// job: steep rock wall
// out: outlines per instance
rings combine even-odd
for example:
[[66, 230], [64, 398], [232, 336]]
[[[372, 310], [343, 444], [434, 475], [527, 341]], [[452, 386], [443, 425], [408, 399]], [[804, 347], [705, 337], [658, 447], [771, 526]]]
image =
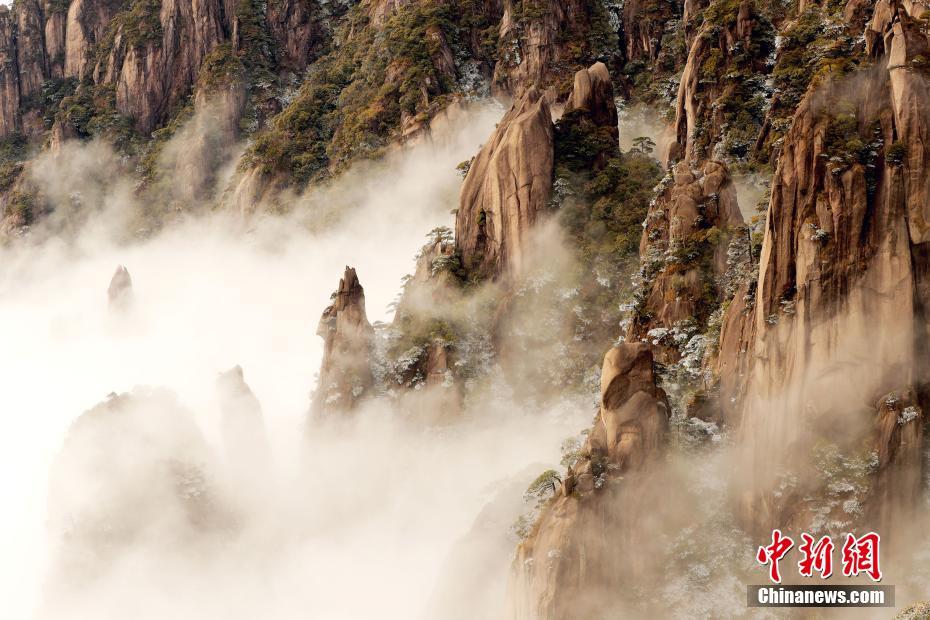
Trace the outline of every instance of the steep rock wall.
[[510, 109], [472, 164], [461, 190], [460, 204], [456, 217], [456, 245], [461, 254], [465, 268], [471, 273], [486, 277], [499, 277], [519, 273], [523, 266], [523, 246], [529, 231], [540, 216], [550, 199], [553, 165], [553, 130], [549, 106], [539, 90], [531, 87]]
[[15, 16], [3, 6], [0, 10], [0, 137], [7, 137], [20, 129], [19, 94], [20, 90], [15, 33]]
[[769, 71], [769, 56], [774, 49], [774, 31], [753, 0], [744, 0], [738, 4], [727, 0], [716, 0], [703, 12], [704, 22], [690, 46], [687, 61], [680, 80], [675, 119], [676, 144], [669, 151], [669, 162], [680, 160], [692, 162], [712, 158], [742, 158], [748, 154], [755, 141], [758, 130], [764, 119], [764, 110], [761, 105], [762, 77]]
[[798, 109], [783, 148], [772, 187], [752, 328], [744, 331], [752, 339], [736, 347], [751, 351], [752, 365], [742, 405], [741, 437], [753, 470], [743, 510], [760, 529], [794, 519], [806, 522], [813, 518], [774, 494], [775, 472], [793, 462], [810, 462], [816, 439], [825, 437], [852, 451], [865, 437], [877, 455], [876, 474], [868, 483], [873, 510], [890, 513], [892, 501], [912, 506], [920, 484], [914, 473], [926, 400], [928, 335], [926, 326], [928, 254], [924, 212], [926, 205], [928, 112], [925, 70], [915, 61], [927, 48], [926, 35], [918, 30], [903, 3], [879, 2], [869, 28], [869, 51], [874, 60], [870, 69], [829, 82], [807, 94]]
[[607, 29], [607, 16], [600, 3], [588, 3], [575, 0], [557, 2], [550, 0], [505, 0], [499, 26], [499, 58], [494, 70], [492, 90], [497, 94], [520, 97], [527, 88], [534, 86], [544, 91], [551, 102], [568, 92], [572, 74], [579, 66], [585, 66], [609, 50], [595, 47], [616, 34]]
[[634, 546], [638, 526], [650, 511], [647, 500], [650, 473], [665, 441], [668, 427], [668, 404], [664, 393], [657, 387], [650, 348], [643, 344], [622, 344], [606, 353], [602, 370], [600, 408], [593, 428], [577, 460], [568, 470], [528, 536], [519, 546], [513, 562], [510, 584], [509, 617], [515, 620], [571, 620], [589, 617], [603, 611], [605, 601], [623, 598], [618, 591], [634, 571], [642, 571], [648, 559], [637, 555]]
[[[711, 311], [723, 301], [719, 283], [727, 268], [727, 249], [731, 232], [744, 223], [737, 201], [736, 190], [726, 166], [719, 162], [707, 161], [699, 168], [693, 168], [685, 162], [679, 162], [673, 169], [651, 207], [646, 219], [640, 245], [642, 285], [635, 301], [634, 314], [626, 338], [631, 341], [652, 340], [657, 346], [662, 361], [676, 361], [677, 354], [671, 342], [664, 340], [673, 330], [692, 329], [704, 330]], [[660, 330], [663, 336], [656, 336], [654, 330]]]

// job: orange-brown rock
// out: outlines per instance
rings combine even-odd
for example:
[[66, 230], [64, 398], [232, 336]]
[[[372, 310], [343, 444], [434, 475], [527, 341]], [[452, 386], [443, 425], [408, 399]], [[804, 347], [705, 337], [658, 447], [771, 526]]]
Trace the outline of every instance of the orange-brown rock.
[[918, 496], [921, 485], [922, 434], [926, 418], [917, 396], [914, 392], [899, 393], [893, 392], [880, 398], [874, 407], [878, 413], [875, 428], [875, 443], [878, 460], [876, 488], [870, 508], [872, 515], [876, 522], [886, 525], [908, 522], [908, 510], [912, 508]]
[[719, 301], [720, 294], [716, 281], [726, 271], [726, 254], [730, 231], [744, 223], [738, 206], [736, 191], [726, 166], [719, 162], [707, 161], [699, 168], [692, 168], [685, 162], [679, 162], [672, 170], [664, 188], [654, 201], [646, 218], [640, 249], [643, 265], [643, 288], [635, 318], [628, 330], [628, 340], [641, 341], [652, 330], [658, 328], [672, 329], [687, 320], [706, 321], [715, 301]]
[[[628, 0], [623, 3], [622, 28], [622, 44], [626, 62], [638, 60], [648, 62], [655, 61], [658, 57], [660, 52], [666, 25], [671, 20], [679, 16], [680, 10], [678, 3], [667, 0]], [[686, 0], [685, 5], [689, 4], [692, 0]]]
[[317, 415], [350, 412], [360, 400], [367, 395], [373, 384], [370, 356], [374, 331], [366, 316], [364, 291], [353, 268], [347, 267], [333, 298], [333, 303], [324, 311], [316, 333], [324, 339], [324, 350], [318, 385], [313, 397], [312, 411]]
[[[927, 137], [930, 133], [930, 101], [919, 69], [912, 68], [910, 55], [926, 49], [926, 36], [916, 28], [903, 3], [878, 3], [869, 29], [882, 37], [869, 37], [878, 62], [867, 72], [830, 82], [809, 93], [800, 105], [784, 144], [774, 180], [762, 254], [751, 342], [752, 367], [742, 406], [741, 440], [752, 466], [753, 479], [746, 497], [746, 514], [762, 529], [777, 522], [786, 507], [773, 493], [772, 471], [787, 462], [808, 461], [811, 444], [821, 438], [853, 444], [871, 436], [881, 463], [881, 473], [871, 492], [880, 504], [888, 501], [888, 480], [895, 480], [893, 495], [912, 504], [920, 486], [912, 471], [921, 435], [891, 425], [893, 407], [874, 404], [891, 392], [907, 396], [917, 414], [906, 424], [918, 424], [922, 417], [928, 352], [927, 309], [930, 305], [930, 256], [924, 213], [927, 208], [927, 179], [930, 174]], [[849, 147], [858, 143], [869, 147], [858, 153]]]
[[39, 91], [48, 74], [44, 41], [44, 29], [43, 8], [38, 0], [21, 0], [17, 4], [16, 16], [17, 20], [17, 65], [20, 82], [20, 97], [27, 97]]
[[531, 88], [511, 107], [472, 164], [461, 190], [460, 204], [456, 217], [456, 243], [466, 270], [480, 276], [496, 278], [519, 274], [524, 265], [524, 246], [529, 232], [548, 204], [551, 192], [553, 168], [553, 129], [549, 107], [545, 99], [537, 89]]
[[44, 31], [45, 53], [49, 78], [60, 79], [64, 77], [64, 71], [66, 55], [66, 28], [68, 11], [52, 0], [45, 0], [44, 5], [45, 22]]
[[[228, 22], [223, 0], [164, 0], [155, 6], [143, 3], [129, 5], [109, 0], [73, 0], [67, 8], [51, 0], [21, 0], [0, 14], [0, 61], [6, 55], [0, 75], [0, 138], [22, 129], [27, 134], [41, 133], [45, 129], [36, 111], [26, 120], [20, 107], [38, 94], [47, 80], [65, 77], [91, 80], [98, 84], [113, 84], [116, 88], [116, 106], [119, 112], [133, 120], [137, 129], [144, 134], [151, 132], [183, 98], [187, 97], [196, 81], [202, 61], [218, 43], [228, 39], [231, 26]], [[289, 22], [288, 36], [281, 41], [287, 51], [298, 53], [297, 63], [307, 61], [300, 53], [309, 34], [298, 16], [297, 23]], [[285, 19], [299, 9], [288, 11], [281, 1], [272, 6], [285, 11]], [[279, 15], [270, 9], [269, 20], [274, 21]], [[303, 15], [308, 9], [294, 0], [291, 4], [303, 6]], [[119, 13], [123, 18], [116, 23], [112, 22]]]
[[0, 8], [0, 137], [7, 137], [20, 129], [19, 91], [19, 75], [17, 69], [17, 53], [15, 33], [15, 15], [5, 6]]
[[559, 78], [568, 79], [572, 75], [563, 68], [577, 63], [578, 45], [586, 43], [588, 35], [592, 30], [593, 5], [578, 0], [530, 2], [526, 0], [503, 0], [503, 13], [499, 25], [499, 38], [502, 43], [503, 52], [494, 69], [492, 91], [499, 95], [519, 97], [531, 86], [545, 92], [550, 101], [554, 101], [559, 93]]
[[754, 307], [755, 281], [745, 283], [737, 289], [723, 316], [718, 348], [709, 366], [719, 381], [715, 415], [728, 422], [737, 424], [739, 419], [740, 405], [745, 399], [749, 373], [752, 363], [752, 344], [755, 336]]
[[73, 0], [69, 6], [65, 28], [65, 37], [64, 76], [82, 78], [93, 69], [90, 51], [93, 46], [102, 39], [111, 20], [120, 8], [118, 3], [110, 2], [103, 0]]
[[[436, 229], [432, 238], [421, 250], [417, 258], [415, 273], [406, 283], [392, 323], [393, 332], [403, 335], [420, 334], [437, 322], [455, 321], [462, 299], [460, 264], [449, 229]], [[406, 358], [395, 369], [402, 409], [419, 422], [446, 422], [456, 419], [461, 411], [463, 394], [461, 384], [456, 379], [453, 367], [454, 343], [436, 335], [428, 342], [411, 350], [398, 352]]]
[[634, 551], [637, 527], [649, 512], [649, 476], [665, 442], [669, 418], [668, 404], [664, 393], [656, 384], [651, 349], [645, 344], [622, 344], [606, 353], [601, 378], [601, 405], [595, 424], [576, 463], [569, 468], [553, 498], [543, 509], [539, 519], [529, 535], [519, 546], [513, 564], [510, 585], [510, 617], [516, 620], [570, 620], [596, 616], [606, 600], [617, 601], [626, 578], [649, 562]]
[[599, 126], [616, 127], [618, 120], [613, 88], [607, 67], [601, 62], [597, 62], [589, 68], [579, 70], [575, 75], [573, 89], [566, 104], [566, 113], [575, 110], [585, 110], [592, 121]]
[[276, 44], [278, 65], [283, 69], [294, 71], [301, 71], [306, 67], [312, 55], [322, 42], [321, 28], [316, 13], [319, 9], [312, 0], [273, 0], [267, 4], [266, 21]]
[[690, 46], [687, 61], [680, 80], [676, 108], [675, 130], [677, 138], [668, 155], [668, 164], [680, 160], [692, 162], [717, 156], [714, 148], [723, 138], [728, 124], [726, 115], [729, 105], [739, 105], [747, 102], [733, 100], [746, 95], [743, 91], [745, 76], [764, 75], [767, 71], [769, 41], [759, 40], [761, 17], [754, 0], [742, 0], [736, 13], [727, 13], [725, 8], [720, 10], [727, 20], [722, 24], [705, 22]]
[[94, 69], [95, 81], [116, 84], [116, 107], [120, 113], [132, 119], [138, 131], [146, 135], [166, 118], [169, 111], [184, 97], [188, 96], [197, 79], [203, 59], [224, 39], [221, 4], [219, 0], [163, 0], [158, 17], [161, 27], [161, 33], [143, 33], [147, 38], [135, 44], [129, 35], [118, 28], [110, 55]]

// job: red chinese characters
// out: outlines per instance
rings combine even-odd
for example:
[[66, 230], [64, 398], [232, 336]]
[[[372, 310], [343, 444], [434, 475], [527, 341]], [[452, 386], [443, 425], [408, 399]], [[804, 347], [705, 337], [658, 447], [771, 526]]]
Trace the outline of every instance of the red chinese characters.
[[824, 536], [814, 544], [814, 538], [805, 532], [801, 536], [803, 543], [798, 547], [803, 557], [798, 563], [800, 576], [812, 577], [815, 570], [820, 574], [821, 578], [825, 579], [831, 576], [833, 572], [832, 556], [834, 548], [834, 544], [829, 536]]
[[[880, 551], [880, 535], [874, 532], [870, 532], [858, 538], [852, 534], [847, 534], [842, 549], [842, 572], [845, 577], [855, 577], [863, 573], [876, 582], [882, 579], [879, 559]], [[815, 572], [823, 579], [829, 578], [833, 573], [833, 553], [835, 546], [830, 536], [824, 536], [815, 541], [814, 537], [807, 533], [801, 533], [801, 545], [797, 547], [802, 557], [797, 563], [801, 577], [813, 577]], [[794, 541], [776, 528], [772, 533], [772, 544], [758, 548], [756, 559], [761, 565], [769, 565], [770, 580], [775, 583], [781, 583], [781, 576], [778, 564], [794, 546]]]
[[843, 572], [844, 576], [850, 577], [857, 576], [861, 573], [865, 573], [874, 581], [880, 581], [882, 577], [879, 563], [880, 543], [880, 535], [874, 532], [870, 532], [857, 539], [853, 534], [847, 534], [842, 550]]
[[770, 578], [773, 583], [781, 583], [781, 578], [778, 563], [794, 545], [794, 541], [789, 537], [784, 537], [779, 529], [774, 529], [772, 535], [772, 542], [769, 546], [759, 547], [756, 558], [758, 562], [764, 565], [770, 563]]

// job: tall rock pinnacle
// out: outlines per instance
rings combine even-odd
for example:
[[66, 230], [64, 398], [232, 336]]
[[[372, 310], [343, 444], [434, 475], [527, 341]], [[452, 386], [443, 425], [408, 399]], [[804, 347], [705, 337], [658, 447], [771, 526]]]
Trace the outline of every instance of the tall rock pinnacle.
[[370, 362], [370, 353], [374, 332], [366, 316], [364, 291], [353, 268], [347, 267], [333, 298], [333, 303], [324, 311], [316, 333], [324, 339], [324, 354], [319, 376], [319, 383], [313, 398], [312, 410], [316, 414], [346, 412], [352, 410], [374, 383]]

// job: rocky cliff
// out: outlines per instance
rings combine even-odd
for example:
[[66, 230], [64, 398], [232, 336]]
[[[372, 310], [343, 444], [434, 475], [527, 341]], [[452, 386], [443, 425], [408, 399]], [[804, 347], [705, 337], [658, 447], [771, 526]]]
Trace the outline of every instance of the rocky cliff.
[[[31, 183], [28, 160], [45, 139], [58, 151], [66, 140], [109, 140], [129, 169], [142, 171], [137, 190], [182, 211], [219, 201], [246, 216], [348, 170], [353, 163], [417, 141], [437, 118], [463, 101], [496, 94], [510, 107], [466, 169], [453, 230], [436, 227], [418, 256], [391, 325], [369, 324], [358, 275], [348, 267], [318, 325], [325, 349], [311, 408], [317, 417], [358, 411], [364, 399], [379, 398], [415, 425], [462, 422], [482, 388], [538, 411], [567, 394], [598, 393], [597, 413], [591, 428], [565, 452], [562, 473], [547, 469], [527, 490], [535, 504], [512, 566], [510, 601], [513, 618], [549, 620], [621, 615], [669, 580], [706, 587], [720, 566], [679, 575], [673, 543], [692, 535], [699, 494], [681, 472], [725, 454], [727, 473], [713, 472], [734, 487], [738, 507], [715, 495], [721, 531], [735, 540], [779, 527], [827, 534], [906, 522], [921, 495], [928, 388], [930, 261], [930, 44], [924, 4], [899, 0], [779, 3], [733, 0], [599, 2], [374, 0], [355, 3], [228, 0], [74, 0], [69, 4], [24, 0], [0, 11], [0, 179], [4, 233], [26, 230], [50, 210]], [[268, 461], [260, 405], [237, 367], [218, 380], [228, 451], [236, 462]], [[674, 137], [664, 167], [653, 158], [656, 136], [619, 135], [616, 93], [630, 104], [645, 102]], [[226, 193], [216, 179], [240, 141], [247, 144]], [[766, 213], [756, 219], [738, 197], [759, 190]], [[122, 425], [123, 396], [94, 413]], [[183, 138], [184, 148], [160, 174], [169, 137]], [[115, 273], [110, 300], [130, 290], [128, 271]], [[153, 485], [164, 491], [173, 477], [150, 472]], [[198, 511], [181, 501], [179, 523]], [[196, 454], [202, 447], [194, 432], [183, 431]]]
[[664, 361], [675, 361], [676, 351], [671, 342], [694, 331], [703, 332], [711, 313], [722, 303], [724, 294], [721, 284], [727, 268], [727, 251], [731, 234], [744, 223], [737, 202], [736, 190], [726, 166], [720, 162], [706, 161], [700, 169], [692, 169], [685, 161], [675, 165], [651, 207], [645, 221], [639, 250], [643, 260], [640, 289], [637, 293], [633, 318], [627, 336], [631, 341], [650, 340], [667, 352], [661, 356]]
[[495, 67], [493, 82], [495, 89], [505, 93], [519, 96], [529, 86], [546, 89], [549, 99], [564, 97], [573, 73], [567, 69], [611, 53], [610, 45], [616, 45], [616, 32], [611, 29], [606, 8], [600, 3], [591, 3], [572, 0], [566, 2], [519, 0], [505, 0], [498, 33], [501, 57]]
[[669, 22], [681, 17], [682, 8], [681, 3], [668, 0], [632, 0], [622, 4], [622, 45], [625, 62], [640, 62], [649, 63], [658, 60]]
[[[876, 503], [885, 512], [889, 503], [887, 485], [894, 485], [898, 501], [912, 503], [918, 490], [913, 468], [921, 444], [917, 428], [922, 422], [925, 356], [927, 352], [924, 215], [927, 171], [925, 139], [927, 124], [925, 77], [918, 58], [927, 47], [926, 35], [918, 32], [904, 4], [880, 2], [867, 29], [870, 70], [836, 77], [813, 89], [802, 100], [784, 144], [775, 176], [762, 253], [752, 340], [747, 344], [754, 363], [744, 401], [742, 431], [747, 449], [754, 451], [756, 490], [772, 489], [771, 470], [786, 459], [810, 459], [819, 430], [840, 425], [846, 432], [833, 440], [847, 451], [854, 451], [857, 441], [868, 436], [877, 455], [878, 488], [868, 478], [865, 485], [885, 498]], [[798, 508], [756, 494], [750, 500], [755, 521], [764, 527]]]
[[[575, 71], [598, 59], [619, 58], [618, 37], [621, 29], [612, 9], [599, 3], [550, 3], [461, 0], [450, 3], [415, 1], [317, 2], [310, 0], [197, 0], [193, 3], [170, 0], [22, 0], [0, 14], [0, 54], [8, 58], [0, 72], [0, 139], [29, 141], [33, 151], [46, 145], [57, 151], [65, 140], [101, 137], [116, 146], [138, 173], [147, 207], [147, 229], [168, 213], [196, 209], [204, 202], [219, 201], [249, 215], [257, 202], [272, 208], [281, 191], [320, 181], [362, 158], [377, 157], [396, 144], [415, 142], [451, 103], [493, 92], [503, 98], [518, 97], [534, 86], [552, 103], [566, 100]], [[214, 187], [217, 166], [196, 147], [179, 164], [192, 190], [177, 192], [170, 210], [159, 205], [166, 171], [156, 166], [164, 143], [191, 119], [202, 120], [191, 108], [219, 115], [229, 139], [250, 138], [250, 144], [228, 189]], [[211, 106], [201, 102], [205, 84], [209, 86]], [[21, 162], [32, 154], [18, 151], [10, 161]], [[10, 217], [5, 228], [23, 229]]]
[[770, 55], [774, 50], [774, 31], [771, 24], [752, 0], [737, 3], [730, 0], [716, 0], [703, 13], [704, 23], [691, 44], [678, 91], [675, 123], [677, 144], [670, 152], [669, 159], [692, 161], [723, 156], [741, 158], [749, 154], [764, 118], [763, 81], [770, 68]]
[[406, 282], [389, 331], [387, 370], [385, 374], [386, 391], [399, 400], [401, 408], [420, 423], [455, 421], [461, 412], [463, 395], [463, 373], [456, 363], [462, 361], [459, 343], [465, 332], [473, 328], [462, 314], [461, 307], [466, 304], [463, 286], [466, 275], [449, 229], [442, 227], [433, 230], [417, 258], [415, 272]]
[[346, 267], [344, 275], [332, 297], [334, 302], [324, 311], [319, 323], [317, 334], [324, 339], [324, 350], [317, 388], [313, 396], [312, 410], [315, 416], [351, 412], [372, 386], [371, 353], [373, 330], [366, 316], [364, 291], [353, 268]]
[[553, 168], [553, 130], [549, 106], [539, 90], [531, 88], [515, 103], [472, 163], [461, 190], [460, 206], [456, 215], [456, 245], [466, 269], [480, 277], [504, 277], [519, 274], [524, 267], [523, 259], [527, 235], [547, 205], [550, 197]]
[[589, 119], [597, 126], [616, 130], [618, 121], [616, 106], [614, 100], [614, 91], [607, 67], [601, 62], [597, 62], [590, 67], [577, 71], [574, 77], [572, 90], [566, 102], [565, 109], [566, 114], [576, 110], [584, 110]]
[[[731, 162], [743, 160], [752, 142], [743, 139], [734, 150], [733, 123], [717, 115], [729, 109], [753, 114], [746, 137], [760, 135], [766, 108], [750, 109], [729, 98], [726, 74], [746, 68], [756, 77], [770, 71], [771, 23], [749, 3], [711, 3], [694, 38], [678, 95], [679, 154], [689, 160], [676, 164], [658, 190], [645, 221], [641, 247], [643, 286], [637, 294], [627, 338], [665, 363], [653, 381], [671, 387], [674, 407], [685, 416], [709, 416], [738, 428], [738, 452], [746, 465], [746, 480], [738, 476], [743, 524], [751, 532], [769, 532], [774, 526], [827, 531], [864, 525], [886, 527], [907, 517], [918, 496], [926, 376], [925, 283], [923, 216], [926, 151], [925, 72], [921, 58], [928, 41], [903, 3], [878, 3], [871, 18], [853, 3], [846, 7], [842, 32], [864, 26], [864, 44], [856, 52], [840, 37], [835, 44], [849, 52], [841, 64], [828, 65], [822, 56], [811, 60], [818, 77], [796, 82], [807, 89], [779, 146], [761, 252], [744, 224], [727, 164], [705, 159], [712, 152]], [[514, 562], [514, 618], [570, 618], [623, 606], [622, 585], [638, 582], [600, 554], [605, 547], [622, 554], [623, 515], [648, 496], [629, 475], [628, 506], [617, 506], [604, 499], [572, 500], [582, 480], [577, 474], [604, 435], [604, 402], [579, 459], [569, 467], [561, 482], [551, 474], [551, 495]], [[803, 21], [827, 9], [802, 6], [794, 20], [779, 17], [780, 26], [800, 38]], [[652, 412], [655, 401], [642, 396], [637, 411]], [[781, 68], [798, 61], [783, 50]], [[615, 378], [606, 361], [601, 381]], [[696, 382], [700, 389], [682, 390], [682, 383]]]
[[547, 487], [545, 494], [549, 498], [536, 524], [519, 546], [513, 562], [510, 590], [511, 617], [538, 620], [579, 618], [604, 611], [605, 600], [618, 600], [617, 592], [633, 572], [643, 571], [648, 560], [635, 551], [637, 524], [650, 513], [648, 496], [649, 476], [666, 438], [669, 410], [665, 394], [657, 387], [650, 347], [644, 344], [623, 344], [607, 352], [601, 374], [600, 408], [591, 432], [561, 480], [553, 473], [537, 483]]

